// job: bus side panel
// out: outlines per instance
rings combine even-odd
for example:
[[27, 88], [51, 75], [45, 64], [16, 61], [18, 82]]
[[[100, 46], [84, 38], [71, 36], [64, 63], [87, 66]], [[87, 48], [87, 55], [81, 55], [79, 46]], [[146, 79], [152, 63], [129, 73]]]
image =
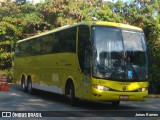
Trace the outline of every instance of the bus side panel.
[[[27, 78], [27, 74], [28, 76], [27, 69], [25, 67], [27, 63], [26, 62], [24, 58], [16, 57], [15, 57], [14, 61], [14, 65], [13, 70], [15, 83], [20, 85], [21, 83], [22, 76], [25, 75], [25, 81]], [[25, 66], [23, 65], [25, 62]]]
[[30, 74], [33, 83], [32, 87], [38, 89], [53, 92], [58, 93], [62, 93], [62, 90], [60, 84], [59, 73], [57, 65], [57, 55], [55, 54], [47, 54], [49, 55], [34, 56], [19, 58], [18, 57], [15, 61], [16, 67], [14, 71], [15, 75], [16, 82], [20, 77], [21, 77], [23, 73], [27, 75], [25, 76], [29, 76]]
[[75, 96], [79, 98], [82, 98], [82, 77], [81, 72], [80, 72], [78, 63], [77, 59], [77, 55], [73, 53], [60, 53], [58, 57], [59, 61], [58, 60], [59, 73], [61, 81], [61, 85], [63, 86], [63, 90], [65, 90], [65, 85], [67, 81], [67, 80], [71, 79], [73, 81], [75, 89]]

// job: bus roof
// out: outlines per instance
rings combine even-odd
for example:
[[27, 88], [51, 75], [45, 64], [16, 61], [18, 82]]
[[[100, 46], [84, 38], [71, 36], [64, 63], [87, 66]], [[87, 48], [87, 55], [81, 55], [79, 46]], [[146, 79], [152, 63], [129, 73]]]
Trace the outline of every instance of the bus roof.
[[80, 25], [96, 26], [107, 26], [116, 27], [130, 29], [134, 30], [143, 31], [141, 28], [126, 24], [112, 22], [98, 21], [83, 21], [85, 22], [81, 22], [70, 25], [66, 25], [52, 30], [44, 32], [34, 36], [20, 40], [17, 42], [17, 43], [31, 39], [40, 37], [41, 36], [45, 35], [58, 31], [72, 27]]
[[110, 26], [122, 28], [131, 29], [135, 30], [142, 31], [142, 29], [138, 27], [132, 26], [133, 25], [119, 23], [112, 22], [98, 21], [94, 21], [96, 22], [91, 22], [92, 25], [100, 25], [104, 26], [102, 25], [106, 26]]

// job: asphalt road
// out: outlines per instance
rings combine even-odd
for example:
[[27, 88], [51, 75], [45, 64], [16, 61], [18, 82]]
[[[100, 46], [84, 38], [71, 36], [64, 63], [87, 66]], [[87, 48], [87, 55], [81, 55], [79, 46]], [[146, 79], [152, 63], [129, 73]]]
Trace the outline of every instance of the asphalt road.
[[[152, 120], [160, 120], [160, 98], [148, 98], [147, 101], [143, 102], [130, 102], [132, 101], [124, 102], [126, 101], [121, 102], [119, 107], [113, 107], [111, 103], [90, 102], [80, 101], [79, 105], [75, 107], [71, 106], [69, 103], [68, 99], [61, 95], [54, 94], [46, 92], [40, 91], [36, 91], [34, 95], [30, 95], [21, 91], [19, 86], [15, 85], [10, 85], [10, 90], [7, 92], [0, 92], [0, 111], [2, 112], [6, 111], [17, 112], [21, 114], [26, 112], [36, 112], [34, 113], [40, 112], [42, 118], [30, 118], [35, 120], [53, 119], [54, 115], [54, 120], [64, 119], [69, 120], [75, 120], [79, 119], [80, 120], [84, 119], [89, 120], [94, 120], [92, 119], [101, 120], [108, 119], [115, 120], [122, 119], [127, 120], [128, 118], [125, 117], [130, 117], [129, 119], [133, 119], [140, 120], [142, 119], [147, 120], [145, 119]], [[146, 117], [146, 114], [151, 114], [158, 115], [158, 117]], [[19, 114], [15, 114], [11, 117], [17, 117], [11, 119], [23, 119], [17, 116], [15, 116]], [[132, 117], [137, 114], [140, 117]], [[45, 117], [43, 116], [48, 116], [53, 116], [51, 117]], [[5, 118], [10, 120], [11, 118]], [[29, 119], [27, 118], [22, 118], [24, 119]], [[141, 116], [145, 115], [145, 117]]]

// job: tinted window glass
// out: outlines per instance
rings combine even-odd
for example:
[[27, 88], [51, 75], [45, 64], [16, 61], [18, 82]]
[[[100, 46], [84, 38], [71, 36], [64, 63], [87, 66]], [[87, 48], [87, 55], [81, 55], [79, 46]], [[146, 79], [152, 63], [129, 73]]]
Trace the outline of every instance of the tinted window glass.
[[52, 53], [52, 51], [54, 43], [53, 38], [53, 34], [51, 34], [41, 37], [42, 50], [42, 54], [48, 54]]
[[77, 27], [75, 27], [65, 30], [61, 31], [59, 38], [60, 42], [61, 51], [64, 52], [76, 52], [76, 35]]
[[16, 47], [15, 54], [15, 56], [21, 56], [21, 44], [19, 42]]
[[79, 25], [79, 29], [78, 32], [79, 30], [78, 35], [78, 57], [80, 66], [83, 72], [85, 67], [86, 68], [88, 65], [83, 63], [86, 63], [85, 52], [86, 47], [89, 45], [90, 41], [90, 34], [89, 27], [84, 25], [81, 25], [80, 27]]
[[27, 52], [27, 46], [28, 48], [27, 42], [24, 42], [20, 44], [20, 56], [26, 56]]
[[54, 33], [48, 35], [42, 36], [38, 38], [35, 38], [31, 40], [28, 40], [24, 42], [18, 44], [17, 47], [16, 52], [16, 56], [24, 56], [33, 55], [48, 54], [60, 52], [76, 52], [76, 39], [77, 27], [73, 27], [73, 28], [68, 29]]
[[37, 39], [39, 38], [37, 38], [27, 41], [17, 44], [16, 52], [16, 56], [26, 56], [33, 55], [37, 55], [41, 54], [41, 42]]
[[26, 49], [27, 53], [26, 51], [27, 55], [34, 55], [35, 54], [34, 51], [35, 45], [34, 47], [35, 43], [34, 45], [34, 39], [32, 40], [28, 40], [30, 41], [26, 42]]
[[40, 39], [38, 38], [37, 37], [34, 41], [34, 46], [33, 47], [35, 56], [36, 55], [40, 55], [42, 53], [41, 49], [42, 45]]
[[60, 32], [55, 32], [57, 33], [53, 33], [53, 42], [52, 53], [56, 53], [60, 51], [60, 45], [59, 41], [60, 37]]

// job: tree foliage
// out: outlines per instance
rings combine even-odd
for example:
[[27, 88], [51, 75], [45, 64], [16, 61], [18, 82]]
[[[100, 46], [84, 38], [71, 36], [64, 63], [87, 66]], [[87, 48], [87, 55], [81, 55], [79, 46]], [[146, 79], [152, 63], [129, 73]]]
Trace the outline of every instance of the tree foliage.
[[160, 61], [159, 63], [160, 59], [160, 24], [154, 23], [150, 24], [148, 24], [144, 30], [146, 34], [147, 41], [149, 50], [149, 79], [151, 84], [155, 84], [153, 85], [156, 86], [157, 89], [160, 94], [160, 86], [157, 84], [160, 84]]
[[155, 72], [155, 66], [157, 66], [156, 69], [159, 74], [160, 69], [160, 65], [155, 61], [160, 58], [160, 37], [159, 33], [160, 27], [160, 17], [159, 13], [160, 9], [160, 0], [131, 0], [127, 2], [123, 2], [119, 0], [115, 3], [111, 2], [107, 2], [102, 0], [48, 0], [48, 2], [36, 4], [34, 5], [29, 3], [25, 4], [20, 3], [14, 3], [8, 2], [4, 5], [0, 7], [0, 65], [0, 69], [7, 69], [11, 67], [11, 57], [14, 52], [15, 44], [17, 40], [31, 36], [44, 31], [48, 30], [68, 24], [71, 24], [77, 22], [84, 21], [97, 20], [102, 21], [117, 22], [129, 24], [137, 26], [143, 28], [145, 32], [147, 40], [150, 56], [152, 60], [151, 70]]

